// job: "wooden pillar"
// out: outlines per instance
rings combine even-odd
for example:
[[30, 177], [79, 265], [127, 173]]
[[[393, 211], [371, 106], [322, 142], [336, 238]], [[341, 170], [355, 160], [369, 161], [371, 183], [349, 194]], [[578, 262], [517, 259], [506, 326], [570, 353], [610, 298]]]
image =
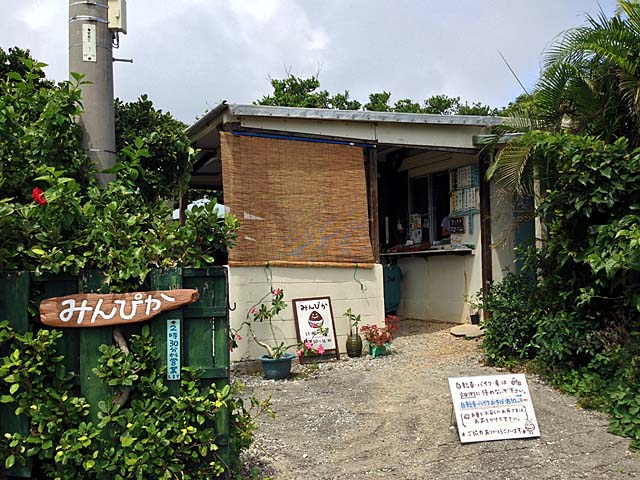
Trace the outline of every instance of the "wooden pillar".
[[365, 153], [368, 164], [368, 175], [369, 183], [368, 187], [369, 201], [369, 223], [371, 243], [375, 262], [379, 262], [380, 256], [379, 227], [378, 196], [378, 171], [377, 167], [378, 161], [376, 148], [366, 148]]
[[[482, 286], [483, 292], [487, 292], [490, 284], [493, 280], [492, 267], [491, 242], [491, 217], [490, 194], [490, 183], [485, 176], [492, 156], [488, 154], [481, 154], [479, 158], [480, 203], [481, 251], [482, 281]], [[489, 312], [485, 311], [483, 313], [486, 319]]]

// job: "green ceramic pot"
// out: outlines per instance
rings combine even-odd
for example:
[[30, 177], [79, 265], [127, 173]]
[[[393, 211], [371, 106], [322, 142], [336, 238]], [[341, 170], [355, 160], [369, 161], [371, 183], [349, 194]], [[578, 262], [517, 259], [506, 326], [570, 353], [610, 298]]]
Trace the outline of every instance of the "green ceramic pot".
[[370, 353], [372, 357], [374, 357], [383, 356], [387, 354], [387, 349], [385, 345], [380, 346], [376, 345], [371, 345], [370, 348]]

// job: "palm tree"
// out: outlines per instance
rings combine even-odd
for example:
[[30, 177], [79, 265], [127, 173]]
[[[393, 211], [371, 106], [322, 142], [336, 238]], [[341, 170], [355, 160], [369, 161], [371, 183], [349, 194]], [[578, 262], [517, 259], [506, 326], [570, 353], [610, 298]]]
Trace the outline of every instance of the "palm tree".
[[[620, 137], [628, 137], [631, 147], [640, 146], [640, 4], [635, 0], [619, 0], [616, 14], [608, 19], [602, 11], [597, 17], [587, 16], [585, 26], [564, 31], [547, 51], [544, 57], [544, 69], [531, 97], [522, 102], [525, 107], [516, 111], [514, 116], [496, 131], [497, 135], [515, 131], [525, 132], [541, 128], [553, 133], [561, 130], [598, 136], [606, 141], [613, 141]], [[533, 150], [532, 138], [525, 136], [518, 141], [512, 142], [500, 152], [487, 174], [496, 177], [506, 186], [516, 190], [524, 188], [527, 164]]]

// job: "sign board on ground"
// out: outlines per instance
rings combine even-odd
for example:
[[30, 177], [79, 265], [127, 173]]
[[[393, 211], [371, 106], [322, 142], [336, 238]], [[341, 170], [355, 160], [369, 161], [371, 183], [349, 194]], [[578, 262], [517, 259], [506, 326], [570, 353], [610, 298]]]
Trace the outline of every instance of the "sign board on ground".
[[526, 379], [524, 374], [504, 374], [500, 375], [448, 378], [460, 441], [464, 443], [510, 439], [539, 437], [540, 433]]
[[[296, 328], [297, 338], [299, 342], [310, 341], [316, 350], [321, 344], [325, 353], [319, 357], [314, 357], [319, 360], [322, 356], [339, 358], [339, 353], [332, 310], [330, 297], [316, 297], [314, 298], [292, 299]], [[320, 329], [325, 329], [326, 334], [320, 333]]]
[[146, 321], [162, 312], [172, 310], [194, 302], [198, 299], [198, 291], [194, 289], [178, 289], [161, 291], [109, 294], [77, 294], [43, 300], [40, 305], [40, 319], [46, 325], [56, 327], [92, 327], [109, 326]]

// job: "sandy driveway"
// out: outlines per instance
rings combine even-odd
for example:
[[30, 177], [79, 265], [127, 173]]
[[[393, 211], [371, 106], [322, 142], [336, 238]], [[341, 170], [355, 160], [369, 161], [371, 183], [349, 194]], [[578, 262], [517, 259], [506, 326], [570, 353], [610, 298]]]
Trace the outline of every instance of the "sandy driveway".
[[277, 479], [440, 479], [463, 480], [512, 479], [622, 479], [640, 477], [640, 455], [628, 452], [629, 441], [607, 433], [607, 420], [604, 415], [577, 409], [573, 398], [558, 394], [534, 376], [527, 376], [541, 433], [537, 439], [460, 444], [456, 430], [451, 425], [451, 403], [447, 377], [497, 374], [497, 369], [482, 366], [479, 341], [459, 339], [448, 334], [449, 325], [404, 320], [400, 335], [393, 344], [394, 355], [373, 359], [366, 357], [295, 368], [296, 378], [286, 381], [267, 381], [255, 376], [239, 376], [247, 385], [246, 392], [262, 397], [271, 394], [277, 419], [261, 418], [256, 442], [248, 456], [250, 465], [260, 465], [263, 473]]

